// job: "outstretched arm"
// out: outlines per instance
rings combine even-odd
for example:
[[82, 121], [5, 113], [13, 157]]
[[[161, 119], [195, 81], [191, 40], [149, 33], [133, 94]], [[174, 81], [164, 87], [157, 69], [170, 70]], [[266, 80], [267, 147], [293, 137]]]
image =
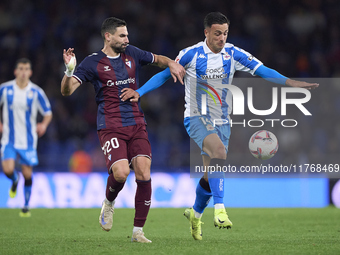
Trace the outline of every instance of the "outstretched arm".
[[65, 74], [61, 82], [61, 94], [64, 96], [68, 96], [72, 94], [80, 85], [80, 83], [76, 78], [72, 77], [74, 70], [75, 70], [76, 62], [75, 54], [73, 52], [74, 48], [69, 48], [66, 52], [65, 48], [63, 52], [63, 57], [66, 68]]
[[263, 65], [261, 65], [255, 72], [255, 74], [271, 82], [277, 83], [283, 85], [287, 85], [293, 87], [297, 87], [309, 89], [314, 89], [316, 88], [320, 85], [316, 83], [310, 83], [299, 81], [293, 80], [286, 77], [279, 73], [275, 70], [267, 67]]
[[140, 97], [149, 92], [163, 85], [171, 76], [171, 74], [169, 68], [168, 68], [163, 71], [158, 73], [155, 75], [150, 79], [140, 88], [135, 91], [135, 90], [128, 88], [126, 88], [122, 89], [122, 93], [120, 97], [122, 101], [126, 101], [126, 100], [130, 99], [131, 102], [138, 102], [139, 97]]

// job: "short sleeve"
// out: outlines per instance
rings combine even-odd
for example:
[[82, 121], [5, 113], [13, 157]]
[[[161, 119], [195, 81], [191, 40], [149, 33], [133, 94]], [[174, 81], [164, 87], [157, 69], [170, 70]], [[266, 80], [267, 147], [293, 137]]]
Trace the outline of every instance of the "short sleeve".
[[180, 51], [178, 56], [176, 57], [175, 62], [179, 63], [180, 64], [185, 68], [186, 68], [188, 64], [192, 61], [193, 58], [196, 53], [196, 50], [193, 49], [189, 50], [185, 49]]
[[93, 80], [94, 75], [90, 66], [89, 61], [89, 57], [86, 57], [79, 65], [73, 75], [73, 77], [77, 79], [80, 83], [85, 82], [89, 82]]
[[40, 112], [43, 116], [48, 115], [52, 113], [51, 108], [50, 102], [49, 101], [46, 95], [42, 89], [38, 89], [40, 90], [37, 90], [38, 95], [39, 109]]
[[234, 52], [233, 57], [235, 61], [235, 70], [240, 71], [242, 71], [250, 73], [253, 75], [258, 67], [262, 65], [262, 62], [246, 51], [237, 47], [234, 47]]
[[130, 49], [133, 53], [133, 55], [137, 58], [140, 65], [145, 65], [154, 63], [155, 57], [154, 59], [154, 54], [150, 52], [142, 50], [134, 46], [130, 45]]

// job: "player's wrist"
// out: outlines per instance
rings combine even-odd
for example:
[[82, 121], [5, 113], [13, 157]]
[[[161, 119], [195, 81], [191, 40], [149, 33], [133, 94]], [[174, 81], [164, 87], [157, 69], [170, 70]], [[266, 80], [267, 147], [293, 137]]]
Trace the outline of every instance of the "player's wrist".
[[75, 56], [72, 56], [68, 64], [65, 63], [66, 68], [65, 75], [69, 77], [72, 77], [73, 74], [75, 69], [76, 64], [76, 60]]
[[171, 68], [175, 67], [177, 63], [175, 61], [171, 60], [168, 62], [168, 67]]
[[294, 80], [288, 78], [285, 82], [285, 85], [293, 87], [294, 83], [293, 85], [294, 81]]
[[72, 77], [73, 76], [74, 70], [71, 71], [67, 69], [65, 72], [64, 72], [67, 77]]
[[139, 97], [140, 97], [144, 94], [143, 93], [140, 89], [138, 89], [134, 91], [137, 92]]

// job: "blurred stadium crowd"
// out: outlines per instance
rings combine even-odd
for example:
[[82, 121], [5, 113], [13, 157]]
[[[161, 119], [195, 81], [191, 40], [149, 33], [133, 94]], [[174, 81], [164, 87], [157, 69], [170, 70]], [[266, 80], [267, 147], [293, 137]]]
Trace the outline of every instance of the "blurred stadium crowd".
[[[204, 39], [203, 26], [203, 18], [209, 11], [219, 11], [227, 15], [231, 22], [228, 41], [250, 52], [266, 65], [289, 77], [304, 78], [336, 78], [340, 76], [340, 5], [338, 0], [230, 0], [226, 1], [190, 0], [158, 1], [154, 0], [98, 1], [61, 0], [57, 1], [39, 0], [13, 0], [0, 2], [0, 83], [13, 79], [14, 62], [21, 57], [29, 57], [33, 64], [33, 76], [31, 80], [44, 89], [52, 104], [54, 118], [45, 136], [40, 139], [38, 149], [40, 163], [38, 171], [68, 171], [71, 155], [78, 150], [83, 150], [90, 155], [94, 170], [105, 170], [105, 163], [98, 140], [96, 130], [96, 106], [92, 84], [84, 84], [70, 97], [62, 97], [60, 91], [60, 83], [65, 69], [62, 58], [62, 49], [74, 46], [78, 63], [89, 54], [99, 50], [103, 45], [100, 30], [101, 24], [106, 17], [115, 16], [126, 20], [128, 24], [129, 38], [131, 44], [145, 50], [175, 58], [180, 50]], [[184, 90], [180, 84], [169, 81], [163, 87], [142, 97], [142, 105], [148, 124], [148, 130], [153, 152], [153, 169], [170, 169], [180, 171], [189, 165], [189, 139], [183, 126]], [[288, 135], [279, 130], [278, 138], [283, 141], [283, 152], [275, 159], [283, 161], [293, 155], [300, 161], [304, 158], [325, 158], [339, 153], [340, 131], [339, 113], [340, 109], [339, 85], [320, 81], [320, 88], [313, 92], [310, 107], [313, 111], [313, 117], [304, 121], [303, 115], [297, 131], [289, 131]], [[229, 156], [234, 164], [242, 164], [242, 153], [248, 153], [248, 139], [255, 129], [240, 130], [233, 128]], [[142, 84], [161, 69], [147, 65], [141, 73], [140, 80]], [[267, 92], [271, 102], [271, 90], [264, 90], [262, 100]], [[239, 72], [236, 77], [250, 77]]]

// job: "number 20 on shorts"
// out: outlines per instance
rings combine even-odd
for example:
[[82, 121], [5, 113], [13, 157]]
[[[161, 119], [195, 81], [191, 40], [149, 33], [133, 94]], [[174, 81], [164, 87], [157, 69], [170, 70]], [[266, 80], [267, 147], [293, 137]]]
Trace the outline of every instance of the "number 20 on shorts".
[[[119, 143], [117, 138], [113, 138], [109, 141], [106, 141], [103, 147], [102, 148], [102, 149], [104, 153], [104, 155], [105, 155], [111, 151], [112, 149], [113, 148], [114, 149], [119, 148]], [[110, 147], [112, 146], [112, 148]]]

